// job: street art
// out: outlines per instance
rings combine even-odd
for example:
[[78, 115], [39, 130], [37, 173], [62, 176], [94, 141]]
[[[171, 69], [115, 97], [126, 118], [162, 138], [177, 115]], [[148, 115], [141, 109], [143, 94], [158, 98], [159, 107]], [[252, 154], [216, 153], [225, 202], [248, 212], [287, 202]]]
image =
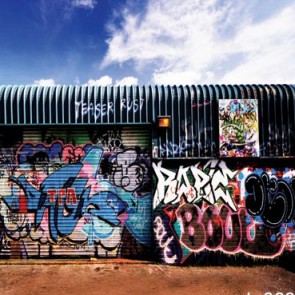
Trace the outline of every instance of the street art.
[[134, 99], [134, 100], [129, 97], [126, 99], [127, 98], [123, 98], [121, 101], [121, 109], [127, 109], [128, 113], [130, 111], [134, 111], [135, 113], [142, 109], [144, 101], [144, 99]]
[[[80, 99], [82, 100], [75, 99], [75, 117], [77, 121], [78, 121], [85, 116], [94, 119], [95, 122], [104, 118], [108, 118], [112, 115], [114, 115], [114, 110], [115, 106], [113, 101], [109, 101], [105, 103], [101, 102], [96, 103], [90, 102], [87, 100]], [[130, 97], [126, 98], [122, 98], [118, 107], [121, 111], [126, 110], [131, 116], [135, 113], [141, 111], [143, 107], [144, 101], [143, 99], [132, 99]]]
[[150, 156], [139, 147], [126, 149], [119, 130], [102, 130], [88, 133], [90, 139], [89, 143], [78, 145], [65, 143], [54, 135], [49, 143], [25, 142], [17, 148], [5, 150], [9, 156], [1, 157], [0, 170], [0, 258], [28, 258], [76, 256], [99, 257], [141, 257], [153, 249], [160, 259], [167, 264], [185, 264], [198, 259], [206, 253], [223, 254], [230, 257], [241, 255], [255, 259], [274, 259], [286, 253], [295, 251], [295, 170], [291, 168], [260, 168], [258, 164], [246, 166], [228, 159], [210, 160], [200, 160], [187, 166], [178, 165], [176, 169], [169, 168], [161, 161], [152, 163], [155, 182], [153, 196], [150, 172], [151, 167]]
[[[153, 165], [154, 171], [158, 178], [158, 182], [154, 198], [154, 208], [163, 200], [165, 204], [179, 202], [183, 196], [190, 202], [198, 202], [202, 199], [204, 199], [211, 204], [215, 204], [219, 199], [226, 203], [235, 211], [236, 209], [232, 199], [229, 194], [229, 192], [225, 189], [229, 182], [234, 176], [237, 173], [228, 169], [224, 161], [212, 160], [208, 162], [201, 168], [199, 162], [195, 165], [185, 168], [181, 165], [177, 174], [162, 167], [162, 163], [160, 161], [157, 166], [154, 162]], [[189, 182], [189, 172], [192, 176]], [[193, 183], [191, 186], [190, 181]]]
[[93, 103], [87, 104], [89, 103], [77, 102], [76, 100], [75, 104], [76, 110], [76, 117], [77, 119], [81, 117], [80, 116], [88, 115], [89, 114], [90, 116], [95, 118], [95, 122], [96, 121], [102, 117], [109, 115], [110, 113], [114, 113], [114, 107], [112, 102], [107, 103], [109, 104], [104, 104], [98, 103], [94, 105]]
[[[186, 151], [190, 149], [191, 149], [191, 143], [185, 140], [181, 140], [180, 144], [172, 143], [174, 142], [170, 141], [166, 143], [162, 143], [160, 146], [160, 155], [161, 157], [165, 157], [166, 154], [171, 157], [176, 156], [184, 156]], [[156, 155], [157, 157], [158, 152], [157, 150], [154, 150], [155, 157]], [[159, 148], [156, 146], [155, 146], [155, 149]]]
[[192, 258], [208, 252], [223, 253], [227, 255], [234, 255], [243, 254], [249, 257], [264, 259], [272, 259], [281, 255], [286, 251], [295, 251], [295, 212], [294, 208], [295, 196], [295, 170], [289, 169], [264, 169], [249, 167], [229, 167], [224, 160], [202, 161], [188, 167], [180, 166], [175, 170], [164, 168], [161, 162], [152, 164], [157, 181], [157, 185], [154, 195], [154, 220], [153, 225], [158, 254], [163, 262], [170, 264], [183, 264], [188, 261], [192, 262]]
[[119, 151], [120, 151], [125, 148], [124, 147], [122, 138], [121, 134], [121, 130], [119, 127], [114, 130], [115, 129], [111, 129], [100, 127], [102, 128], [92, 130], [89, 135], [91, 139], [91, 142], [102, 147], [103, 147], [104, 151], [114, 152]]
[[263, 222], [270, 227], [277, 227], [284, 223], [295, 222], [295, 201], [294, 197], [295, 187], [295, 177], [289, 178], [282, 178], [270, 177], [264, 170], [257, 170], [246, 178], [245, 183], [245, 188], [247, 195], [246, 202], [246, 206], [250, 214], [254, 216], [260, 216]]
[[16, 243], [22, 256], [29, 258], [41, 255], [42, 249], [48, 248], [47, 255], [65, 255], [69, 253], [86, 254], [92, 256], [120, 256], [124, 251], [124, 235], [128, 234], [129, 238], [134, 240], [135, 247], [150, 247], [152, 242], [152, 198], [150, 190], [145, 189], [151, 187], [149, 173], [150, 164], [148, 156], [143, 154], [139, 148], [111, 152], [106, 152], [102, 147], [89, 143], [80, 146], [76, 146], [57, 140], [49, 144], [41, 143], [25, 143], [17, 150], [14, 163], [1, 167], [0, 190], [0, 256], [6, 256]]
[[[204, 121], [198, 120], [192, 120], [189, 116], [187, 119], [180, 122], [180, 126], [179, 142], [176, 138], [174, 141], [169, 140], [158, 144], [155, 139], [153, 153], [156, 158], [159, 152], [160, 157], [181, 157], [201, 155], [205, 156], [210, 155], [212, 149], [213, 154], [216, 154], [216, 144], [212, 139], [211, 141], [210, 132], [212, 131], [212, 127], [205, 127]], [[200, 107], [208, 105], [207, 103], [194, 106], [195, 107]], [[197, 135], [192, 135], [194, 134], [194, 130], [198, 130]], [[204, 138], [204, 141], [200, 140], [200, 138]], [[201, 144], [201, 142], [205, 142], [205, 144]]]
[[162, 220], [160, 216], [155, 217], [154, 225], [154, 229], [155, 237], [161, 250], [162, 250], [164, 261], [169, 264], [173, 264], [175, 263], [177, 259], [177, 255], [173, 253], [171, 248], [170, 247], [170, 243], [174, 242], [174, 238], [172, 234], [169, 235], [167, 231], [166, 231]]
[[258, 156], [259, 147], [258, 132], [258, 102], [254, 99], [223, 99], [219, 101], [219, 112], [220, 156], [227, 157], [254, 157]]

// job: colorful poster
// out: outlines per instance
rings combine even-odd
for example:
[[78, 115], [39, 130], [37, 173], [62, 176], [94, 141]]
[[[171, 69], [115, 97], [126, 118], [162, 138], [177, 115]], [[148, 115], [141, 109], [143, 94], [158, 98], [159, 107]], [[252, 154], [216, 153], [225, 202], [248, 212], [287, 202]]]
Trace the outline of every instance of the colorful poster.
[[259, 156], [259, 146], [258, 123], [258, 102], [254, 99], [223, 99], [219, 101], [219, 117], [220, 157], [255, 157]]

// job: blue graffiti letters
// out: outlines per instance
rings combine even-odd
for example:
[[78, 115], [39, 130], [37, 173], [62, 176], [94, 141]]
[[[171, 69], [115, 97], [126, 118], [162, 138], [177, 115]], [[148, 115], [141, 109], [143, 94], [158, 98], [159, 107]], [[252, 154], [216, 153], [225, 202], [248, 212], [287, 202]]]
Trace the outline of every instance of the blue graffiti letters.
[[[100, 219], [96, 223], [98, 222], [116, 226], [120, 224], [119, 215], [126, 211], [127, 205], [124, 201], [120, 199], [111, 183], [104, 181], [100, 182], [101, 191], [96, 193], [91, 194], [91, 187], [88, 183], [89, 179], [83, 176], [83, 170], [91, 169], [95, 176], [101, 157], [102, 149], [98, 147], [93, 147], [85, 157], [82, 163], [72, 163], [60, 168], [46, 178], [41, 184], [38, 190], [30, 184], [24, 175], [21, 175], [17, 178], [13, 176], [8, 179], [23, 192], [27, 199], [28, 212], [35, 213], [35, 226], [38, 227], [44, 217], [45, 210], [48, 209], [49, 228], [52, 240], [56, 242], [59, 236], [64, 237], [70, 235], [74, 230], [79, 220], [85, 213], [90, 214], [95, 218]], [[19, 208], [14, 201], [17, 195], [13, 194], [3, 198], [9, 208], [13, 211], [18, 212]], [[96, 163], [92, 159], [96, 159]]]

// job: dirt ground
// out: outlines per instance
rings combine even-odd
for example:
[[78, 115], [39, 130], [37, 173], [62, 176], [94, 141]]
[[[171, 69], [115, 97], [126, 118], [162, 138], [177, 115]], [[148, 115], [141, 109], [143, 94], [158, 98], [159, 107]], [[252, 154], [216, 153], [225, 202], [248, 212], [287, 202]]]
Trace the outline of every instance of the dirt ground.
[[203, 295], [210, 294], [217, 294], [250, 295], [263, 294], [267, 295], [274, 294], [280, 295], [284, 294], [295, 294], [295, 273], [279, 267], [269, 266], [251, 267], [182, 267], [126, 261], [110, 261], [105, 262], [97, 261], [48, 261], [4, 263], [0, 262], [0, 295], [15, 295], [62, 294], [81, 295], [104, 294], [108, 295], [117, 294], [139, 295], [152, 294], [199, 294]]

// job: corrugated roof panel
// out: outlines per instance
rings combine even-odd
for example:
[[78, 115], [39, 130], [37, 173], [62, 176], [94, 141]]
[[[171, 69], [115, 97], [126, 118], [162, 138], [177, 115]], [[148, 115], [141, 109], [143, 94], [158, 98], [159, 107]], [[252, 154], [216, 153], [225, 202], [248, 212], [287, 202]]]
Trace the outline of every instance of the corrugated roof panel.
[[[21, 110], [20, 101], [21, 97], [23, 97], [24, 90], [24, 86], [19, 86], [18, 89], [17, 93], [16, 108], [15, 116], [16, 116], [16, 124], [19, 125], [20, 123], [20, 116]], [[13, 118], [13, 122], [15, 119], [15, 118]]]
[[295, 85], [246, 85], [220, 85], [166, 86], [115, 86], [109, 87], [87, 86], [52, 86], [48, 87], [38, 86], [0, 86], [0, 125], [62, 125], [75, 124], [82, 125], [105, 124], [156, 124], [158, 116], [165, 115], [172, 116], [172, 127], [160, 135], [154, 127], [155, 143], [158, 148], [156, 156], [160, 158], [214, 157], [218, 155], [218, 99], [258, 99], [259, 121], [260, 156], [265, 157], [295, 156]]

